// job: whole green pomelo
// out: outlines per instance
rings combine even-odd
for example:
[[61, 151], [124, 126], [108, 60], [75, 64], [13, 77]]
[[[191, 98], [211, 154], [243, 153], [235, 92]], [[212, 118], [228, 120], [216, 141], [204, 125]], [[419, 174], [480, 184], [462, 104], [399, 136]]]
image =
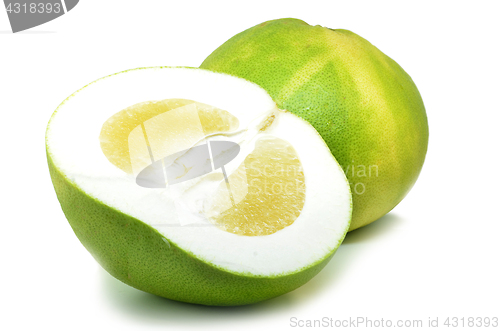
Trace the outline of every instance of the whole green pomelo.
[[200, 68], [242, 77], [258, 84], [267, 90], [280, 108], [288, 110], [310, 122], [321, 135], [344, 170], [350, 183], [353, 196], [353, 213], [350, 230], [364, 226], [376, 220], [394, 208], [406, 195], [414, 184], [423, 166], [428, 144], [428, 126], [426, 113], [420, 94], [410, 76], [394, 61], [366, 40], [351, 31], [312, 26], [300, 20], [288, 18], [265, 22], [240, 33], [228, 40], [205, 59]]

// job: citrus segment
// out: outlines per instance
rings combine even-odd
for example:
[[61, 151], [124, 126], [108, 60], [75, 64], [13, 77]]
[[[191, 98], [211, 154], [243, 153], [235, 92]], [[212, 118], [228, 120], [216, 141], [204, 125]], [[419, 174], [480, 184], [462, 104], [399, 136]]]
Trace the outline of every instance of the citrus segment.
[[226, 231], [240, 235], [253, 236], [259, 236], [272, 234], [292, 224], [299, 216], [304, 204], [306, 191], [304, 174], [301, 163], [295, 150], [291, 144], [284, 140], [273, 136], [263, 136], [256, 141], [255, 148], [245, 159], [235, 172], [229, 176], [229, 191], [233, 196], [228, 196], [225, 183], [221, 183], [208, 213], [213, 222]]
[[103, 124], [99, 138], [102, 151], [111, 163], [128, 173], [137, 173], [154, 160], [158, 160], [172, 154], [191, 147], [207, 135], [218, 132], [229, 132], [237, 129], [239, 125], [238, 119], [226, 111], [201, 103], [190, 100], [178, 99], [166, 99], [168, 100], [142, 102], [129, 107], [113, 115]]

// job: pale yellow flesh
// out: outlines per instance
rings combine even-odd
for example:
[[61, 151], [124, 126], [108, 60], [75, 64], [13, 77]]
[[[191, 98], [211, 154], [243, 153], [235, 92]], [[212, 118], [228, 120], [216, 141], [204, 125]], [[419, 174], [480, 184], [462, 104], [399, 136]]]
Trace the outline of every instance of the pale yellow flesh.
[[284, 140], [271, 136], [266, 136], [261, 138], [256, 142], [255, 149], [246, 157], [244, 162], [229, 177], [229, 191], [233, 196], [231, 200], [227, 198], [227, 189], [226, 183], [221, 183], [208, 213], [212, 222], [226, 231], [240, 235], [253, 236], [270, 235], [292, 224], [299, 216], [305, 201], [305, 182], [303, 170], [294, 147]]
[[[226, 111], [204, 104], [190, 100], [180, 99], [168, 99], [160, 101], [150, 101], [133, 105], [115, 114], [104, 123], [99, 137], [102, 151], [110, 162], [127, 173], [137, 173], [136, 168], [141, 169], [150, 164], [150, 157], [147, 146], [151, 147], [155, 159], [160, 159], [175, 152], [188, 148], [207, 135], [218, 132], [228, 132], [236, 130], [239, 125], [238, 119]], [[144, 138], [143, 127], [146, 127], [148, 134]]]
[[[206, 217], [213, 223], [225, 231], [239, 235], [252, 236], [270, 235], [290, 225], [299, 217], [305, 202], [305, 179], [303, 170], [296, 151], [290, 143], [275, 136], [264, 135], [255, 142], [254, 149], [228, 178], [228, 182], [221, 182], [216, 191], [209, 195], [213, 198], [207, 203], [204, 212]], [[110, 162], [125, 172], [137, 174], [154, 160], [158, 160], [176, 152], [190, 148], [211, 133], [236, 131], [239, 125], [238, 119], [226, 111], [193, 101], [180, 99], [168, 99], [168, 100], [145, 102], [134, 105], [117, 113], [107, 120], [102, 127], [100, 138], [102, 151]]]

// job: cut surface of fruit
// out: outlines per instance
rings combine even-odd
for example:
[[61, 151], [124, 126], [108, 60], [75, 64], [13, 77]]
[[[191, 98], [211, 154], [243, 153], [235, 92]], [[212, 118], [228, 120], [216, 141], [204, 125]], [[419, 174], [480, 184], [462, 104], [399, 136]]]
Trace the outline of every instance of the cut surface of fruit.
[[237, 305], [261, 301], [290, 291], [305, 283], [324, 267], [342, 241], [349, 226], [351, 211], [351, 194], [344, 173], [317, 132], [307, 122], [286, 111], [278, 109], [266, 92], [256, 85], [241, 79], [200, 69], [178, 68], [143, 68], [112, 75], [96, 81], [75, 93], [61, 104], [50, 120], [46, 136], [47, 155], [52, 178], [61, 205], [77, 237], [106, 270], [125, 283], [142, 290], [176, 300], [212, 305]]

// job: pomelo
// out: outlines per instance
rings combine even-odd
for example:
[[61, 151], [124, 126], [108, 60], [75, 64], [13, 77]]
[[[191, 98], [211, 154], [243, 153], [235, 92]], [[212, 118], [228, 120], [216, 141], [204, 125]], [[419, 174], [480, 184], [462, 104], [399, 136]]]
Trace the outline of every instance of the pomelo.
[[363, 38], [350, 31], [309, 25], [301, 20], [288, 18], [265, 22], [240, 33], [228, 40], [207, 57], [200, 67], [214, 71], [242, 77], [263, 87], [271, 96], [279, 108], [286, 109], [311, 123], [321, 135], [344, 170], [350, 183], [353, 196], [353, 213], [350, 230], [369, 224], [393, 209], [406, 195], [414, 184], [423, 165], [428, 143], [428, 127], [425, 109], [420, 94], [410, 76], [394, 61]]
[[263, 89], [243, 79], [199, 69], [161, 67], [131, 70], [100, 79], [84, 87], [65, 100], [54, 113], [47, 128], [46, 145], [50, 173], [61, 206], [77, 237], [104, 269], [121, 281], [138, 289], [174, 300], [207, 305], [243, 305], [271, 298], [293, 290], [307, 282], [325, 266], [342, 241], [349, 227], [352, 208], [350, 188], [344, 173], [315, 129], [300, 117], [278, 108]]

